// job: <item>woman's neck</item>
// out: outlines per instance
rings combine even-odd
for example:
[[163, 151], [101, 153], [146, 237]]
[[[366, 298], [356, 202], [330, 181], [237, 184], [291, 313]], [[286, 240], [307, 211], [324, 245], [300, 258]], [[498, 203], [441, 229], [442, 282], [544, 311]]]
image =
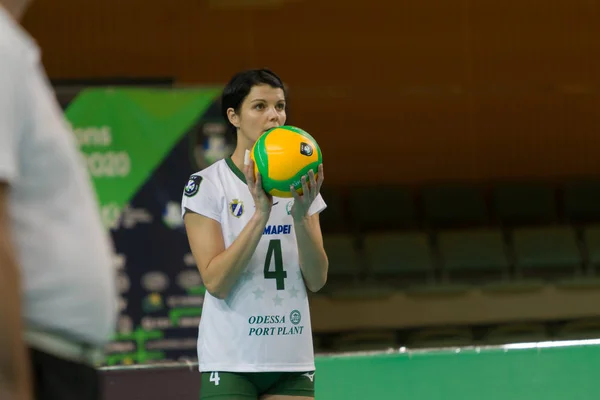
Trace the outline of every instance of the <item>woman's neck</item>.
[[253, 143], [243, 143], [238, 137], [238, 144], [235, 149], [233, 154], [232, 154], [231, 158], [234, 164], [242, 171], [246, 168], [244, 163], [245, 159], [246, 150], [250, 151], [253, 147]]

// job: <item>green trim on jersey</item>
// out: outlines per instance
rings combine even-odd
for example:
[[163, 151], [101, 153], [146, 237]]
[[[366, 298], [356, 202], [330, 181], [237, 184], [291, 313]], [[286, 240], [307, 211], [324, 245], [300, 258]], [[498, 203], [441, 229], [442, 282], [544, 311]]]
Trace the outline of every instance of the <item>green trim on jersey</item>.
[[247, 182], [244, 174], [235, 164], [231, 158], [232, 157], [227, 157], [225, 160], [227, 164], [233, 173], [245, 184], [247, 184]]

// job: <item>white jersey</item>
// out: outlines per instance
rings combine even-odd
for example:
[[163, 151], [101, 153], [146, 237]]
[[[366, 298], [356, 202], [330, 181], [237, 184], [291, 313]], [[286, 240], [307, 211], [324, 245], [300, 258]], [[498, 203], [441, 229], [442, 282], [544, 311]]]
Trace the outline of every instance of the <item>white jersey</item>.
[[[206, 292], [198, 336], [199, 371], [266, 372], [310, 371], [315, 369], [311, 325], [307, 294], [300, 267], [295, 233], [290, 212], [293, 199], [275, 197], [270, 218], [255, 252], [227, 299], [221, 300]], [[189, 210], [220, 222], [226, 249], [230, 246], [248, 222], [254, 212], [254, 203], [243, 174], [229, 158], [217, 162], [204, 170], [192, 175], [184, 191], [182, 206], [183, 215]], [[310, 207], [309, 214], [321, 212], [326, 206], [320, 194]]]

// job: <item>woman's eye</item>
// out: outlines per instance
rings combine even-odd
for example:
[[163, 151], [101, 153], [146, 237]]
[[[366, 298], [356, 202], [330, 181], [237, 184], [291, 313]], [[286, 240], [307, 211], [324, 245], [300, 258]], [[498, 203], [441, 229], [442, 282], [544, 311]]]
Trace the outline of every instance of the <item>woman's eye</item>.
[[278, 110], [284, 110], [285, 108], [285, 104], [278, 104], [277, 107]]
[[264, 105], [262, 104], [257, 104], [255, 108], [258, 110], [260, 110], [264, 109]]

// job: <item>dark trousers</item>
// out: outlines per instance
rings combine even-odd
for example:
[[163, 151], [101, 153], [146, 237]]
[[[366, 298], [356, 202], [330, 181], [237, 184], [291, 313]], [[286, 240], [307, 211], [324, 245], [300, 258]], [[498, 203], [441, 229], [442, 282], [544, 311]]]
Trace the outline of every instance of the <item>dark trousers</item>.
[[100, 389], [99, 372], [93, 367], [86, 365], [59, 358], [44, 352], [34, 349], [30, 349], [30, 357], [32, 368], [32, 377], [34, 388], [34, 396], [35, 400], [101, 400]]

